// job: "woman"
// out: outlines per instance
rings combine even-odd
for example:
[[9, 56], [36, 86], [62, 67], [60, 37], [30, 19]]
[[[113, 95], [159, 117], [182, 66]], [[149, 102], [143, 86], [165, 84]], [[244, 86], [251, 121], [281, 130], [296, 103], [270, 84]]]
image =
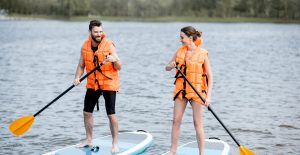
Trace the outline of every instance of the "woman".
[[180, 74], [178, 71], [175, 77], [174, 101], [173, 118], [171, 146], [170, 150], [169, 155], [175, 155], [177, 147], [180, 130], [181, 121], [188, 101], [191, 103], [193, 112], [193, 117], [196, 134], [199, 150], [199, 154], [204, 155], [204, 132], [203, 128], [202, 119], [203, 107], [209, 105], [211, 100], [211, 94], [213, 79], [207, 51], [201, 48], [202, 42], [201, 35], [202, 33], [198, 31], [194, 28], [190, 26], [188, 26], [181, 29], [180, 36], [180, 40], [182, 45], [177, 51], [171, 60], [166, 66], [166, 71], [170, 71], [177, 66], [185, 74], [187, 78], [197, 90], [206, 101], [204, 104], [201, 100], [189, 85]]

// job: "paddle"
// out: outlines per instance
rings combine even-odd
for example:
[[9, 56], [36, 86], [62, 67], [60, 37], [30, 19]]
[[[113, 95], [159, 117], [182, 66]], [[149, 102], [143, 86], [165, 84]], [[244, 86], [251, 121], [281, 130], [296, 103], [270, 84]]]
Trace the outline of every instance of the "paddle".
[[[15, 135], [18, 136], [26, 132], [31, 126], [34, 121], [35, 117], [38, 115], [47, 108], [61, 97], [64, 95], [73, 88], [76, 86], [74, 84], [71, 86], [58, 96], [49, 103], [36, 113], [33, 115], [24, 116], [20, 118], [19, 118], [12, 122], [9, 126], [10, 131]], [[103, 62], [99, 64], [99, 65], [82, 77], [81, 77], [79, 81], [81, 82], [82, 81], [91, 74], [102, 66], [108, 60], [104, 60]]]
[[[231, 137], [235, 142], [238, 146], [240, 150], [240, 155], [255, 155], [255, 153], [248, 149], [240, 145], [239, 143], [231, 133], [226, 127], [220, 119], [215, 113], [209, 104], [208, 109], [208, 110], [212, 112], [212, 113], [219, 122]], [[205, 102], [205, 100], [195, 88], [191, 83], [180, 69], [177, 66], [175, 67], [177, 71], [181, 74], [191, 87], [193, 89], [203, 102], [204, 104]]]

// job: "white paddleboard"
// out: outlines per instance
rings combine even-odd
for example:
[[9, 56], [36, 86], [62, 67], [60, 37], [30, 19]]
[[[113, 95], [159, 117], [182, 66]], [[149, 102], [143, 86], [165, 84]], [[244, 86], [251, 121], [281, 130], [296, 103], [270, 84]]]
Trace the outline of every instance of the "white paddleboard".
[[[151, 144], [153, 139], [152, 135], [144, 131], [140, 130], [132, 132], [123, 132], [119, 133], [118, 139], [119, 145], [119, 152], [113, 155], [136, 155], [145, 151]], [[74, 145], [64, 148], [51, 152], [44, 154], [45, 155], [112, 155], [111, 150], [112, 146], [112, 139], [111, 135], [102, 137], [94, 139], [93, 140], [93, 145], [95, 146], [99, 146], [99, 151], [94, 151], [90, 149], [92, 148], [87, 147], [83, 148], [79, 148]]]
[[[213, 138], [209, 139], [205, 139], [205, 147], [204, 154], [207, 155], [229, 155], [230, 148], [228, 144], [225, 142], [216, 138]], [[177, 152], [176, 155], [199, 155], [199, 151], [197, 141], [193, 141], [182, 145], [177, 148]], [[162, 155], [166, 155], [170, 152], [167, 152]]]

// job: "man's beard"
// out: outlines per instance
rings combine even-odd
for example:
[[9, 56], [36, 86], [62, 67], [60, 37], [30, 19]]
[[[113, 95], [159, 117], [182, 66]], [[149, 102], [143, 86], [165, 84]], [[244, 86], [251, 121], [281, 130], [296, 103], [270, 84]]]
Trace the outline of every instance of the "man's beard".
[[98, 41], [95, 36], [91, 34], [91, 38], [94, 39], [92, 40], [98, 44], [101, 42], [101, 41], [102, 40]]

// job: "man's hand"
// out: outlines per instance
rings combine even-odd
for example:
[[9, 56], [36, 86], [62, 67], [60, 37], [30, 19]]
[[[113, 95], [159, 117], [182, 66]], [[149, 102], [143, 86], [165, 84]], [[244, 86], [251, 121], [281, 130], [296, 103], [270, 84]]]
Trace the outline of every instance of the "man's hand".
[[75, 78], [73, 83], [76, 87], [77, 86], [82, 82], [80, 82], [80, 78]]
[[111, 55], [107, 55], [107, 58], [106, 59], [110, 62], [114, 62], [119, 61], [119, 58], [116, 56], [112, 54]]

